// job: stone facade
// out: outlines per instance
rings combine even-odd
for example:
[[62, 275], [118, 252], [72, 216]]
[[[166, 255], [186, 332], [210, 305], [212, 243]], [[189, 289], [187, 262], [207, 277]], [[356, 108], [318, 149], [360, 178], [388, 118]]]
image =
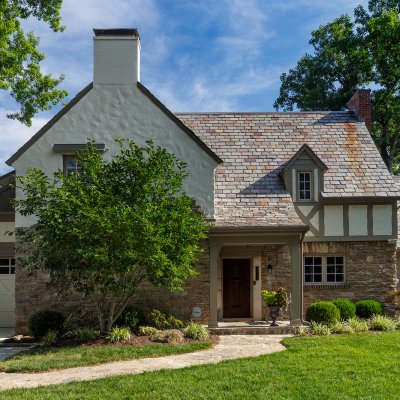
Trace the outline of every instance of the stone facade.
[[[44, 309], [55, 309], [61, 311], [74, 325], [97, 325], [97, 317], [94, 307], [89, 300], [85, 299], [79, 294], [60, 295], [58, 285], [52, 281], [47, 273], [36, 272], [31, 275], [17, 265], [16, 272], [16, 320], [15, 329], [17, 334], [28, 333], [28, 322], [30, 315], [37, 311]], [[192, 319], [197, 321], [207, 323], [209, 315], [209, 253], [206, 249], [196, 264], [197, 276], [187, 280], [183, 292], [173, 293], [168, 289], [156, 287], [149, 283], [143, 283], [138, 291], [138, 295], [133, 299], [132, 303], [145, 311], [149, 311], [155, 308], [167, 312], [172, 312], [177, 317], [186, 320]], [[193, 307], [201, 307], [201, 318], [195, 318], [191, 317]]]
[[397, 268], [396, 267], [396, 240], [389, 241], [370, 241], [348, 242], [312, 242], [304, 243], [303, 249], [305, 255], [343, 255], [345, 258], [345, 284], [341, 285], [304, 285], [304, 308], [306, 309], [309, 304], [316, 301], [322, 301], [331, 300], [335, 298], [347, 298], [353, 301], [364, 299], [373, 299], [384, 303], [386, 312], [390, 313], [394, 311], [389, 304], [385, 304], [387, 294], [390, 291], [396, 289]]

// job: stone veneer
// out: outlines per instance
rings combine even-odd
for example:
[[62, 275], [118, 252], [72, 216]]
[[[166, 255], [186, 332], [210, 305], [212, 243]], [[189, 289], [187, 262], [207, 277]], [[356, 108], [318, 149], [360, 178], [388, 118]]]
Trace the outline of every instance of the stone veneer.
[[[343, 255], [345, 259], [346, 284], [340, 285], [304, 285], [304, 311], [311, 302], [322, 300], [331, 300], [335, 298], [347, 298], [351, 300], [374, 299], [384, 303], [387, 292], [396, 288], [396, 241], [329, 242], [307, 242], [303, 244], [304, 255]], [[96, 322], [96, 316], [90, 304], [79, 295], [72, 295], [62, 298], [56, 297], [57, 286], [49, 280], [48, 275], [38, 272], [29, 277], [26, 271], [16, 268], [16, 333], [26, 333], [28, 317], [35, 311], [45, 308], [59, 309], [67, 316], [72, 316], [75, 321]], [[192, 319], [207, 323], [209, 314], [209, 253], [207, 249], [196, 264], [198, 277], [187, 280], [183, 292], [171, 293], [168, 289], [155, 287], [148, 283], [142, 284], [133, 303], [146, 311], [156, 308], [166, 312], [171, 312], [178, 317], [186, 320]], [[283, 287], [291, 291], [291, 259], [288, 246], [269, 245], [264, 248], [262, 256], [262, 265], [273, 264], [273, 271], [269, 275], [264, 267], [261, 272], [262, 289], [272, 290]], [[197, 319], [191, 317], [192, 307], [201, 307], [202, 316]], [[268, 312], [263, 304], [263, 317]], [[285, 313], [282, 318], [288, 318], [289, 314]], [[387, 311], [392, 312], [391, 308], [387, 305]]]
[[[82, 325], [97, 324], [97, 318], [95, 310], [91, 303], [78, 294], [58, 295], [58, 284], [51, 282], [48, 273], [38, 272], [29, 275], [25, 269], [19, 269], [17, 264], [16, 273], [16, 322], [15, 329], [17, 334], [28, 333], [28, 321], [31, 314], [42, 309], [55, 309], [61, 311], [73, 324]], [[198, 275], [194, 278], [188, 279], [182, 292], [172, 293], [167, 288], [160, 288], [148, 283], [143, 283], [138, 291], [138, 295], [131, 302], [145, 311], [149, 311], [156, 308], [166, 312], [173, 312], [176, 317], [186, 320], [192, 319], [201, 322], [207, 322], [209, 314], [209, 253], [206, 249], [196, 264]], [[192, 307], [201, 307], [202, 314], [200, 318], [191, 318]]]

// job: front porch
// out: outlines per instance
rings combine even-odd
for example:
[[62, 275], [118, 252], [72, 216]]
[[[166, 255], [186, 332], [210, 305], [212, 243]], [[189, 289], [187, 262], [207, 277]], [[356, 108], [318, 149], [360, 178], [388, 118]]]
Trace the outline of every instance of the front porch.
[[254, 321], [250, 320], [248, 321], [222, 322], [218, 322], [219, 326], [214, 328], [207, 328], [212, 333], [218, 335], [272, 335], [293, 334], [297, 333], [299, 327], [292, 326], [289, 320], [278, 321], [279, 326], [270, 326], [270, 322], [262, 321]]
[[250, 333], [262, 332], [269, 333], [275, 330], [264, 322], [267, 311], [261, 295], [263, 289], [275, 290], [282, 286], [287, 290], [290, 301], [290, 312], [283, 315], [284, 322], [275, 331], [281, 333], [292, 333], [293, 329], [288, 328], [302, 326], [303, 308], [303, 267], [302, 244], [304, 236], [304, 227], [287, 227], [283, 229], [273, 228], [247, 232], [241, 231], [218, 232], [214, 230], [210, 236], [210, 302], [208, 327], [214, 332], [244, 331]]

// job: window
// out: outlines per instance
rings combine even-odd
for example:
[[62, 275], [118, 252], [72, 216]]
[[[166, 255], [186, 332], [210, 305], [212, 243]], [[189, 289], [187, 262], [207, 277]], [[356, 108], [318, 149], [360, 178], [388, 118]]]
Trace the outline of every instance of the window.
[[299, 192], [298, 199], [301, 200], [310, 200], [311, 198], [311, 173], [309, 172], [299, 172], [298, 175], [298, 181], [299, 185], [298, 186]]
[[344, 268], [344, 256], [329, 256], [325, 257], [319, 256], [305, 256], [304, 259], [304, 282], [308, 284], [314, 283], [323, 284], [340, 283], [344, 283], [345, 279]]
[[0, 275], [4, 275], [15, 274], [15, 259], [11, 258], [1, 258], [0, 261]]
[[79, 165], [75, 157], [73, 156], [64, 156], [64, 174], [67, 175], [68, 175], [73, 172], [80, 172], [82, 169]]

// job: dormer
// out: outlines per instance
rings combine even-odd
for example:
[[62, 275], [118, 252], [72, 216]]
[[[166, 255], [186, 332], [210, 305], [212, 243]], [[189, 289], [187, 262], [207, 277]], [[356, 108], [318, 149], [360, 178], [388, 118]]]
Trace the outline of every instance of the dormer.
[[293, 202], [298, 204], [305, 203], [307, 204], [319, 202], [320, 194], [323, 190], [324, 181], [323, 177], [324, 173], [327, 169], [327, 167], [307, 144], [304, 144], [287, 163], [280, 174], [284, 181], [287, 190], [291, 195]]

